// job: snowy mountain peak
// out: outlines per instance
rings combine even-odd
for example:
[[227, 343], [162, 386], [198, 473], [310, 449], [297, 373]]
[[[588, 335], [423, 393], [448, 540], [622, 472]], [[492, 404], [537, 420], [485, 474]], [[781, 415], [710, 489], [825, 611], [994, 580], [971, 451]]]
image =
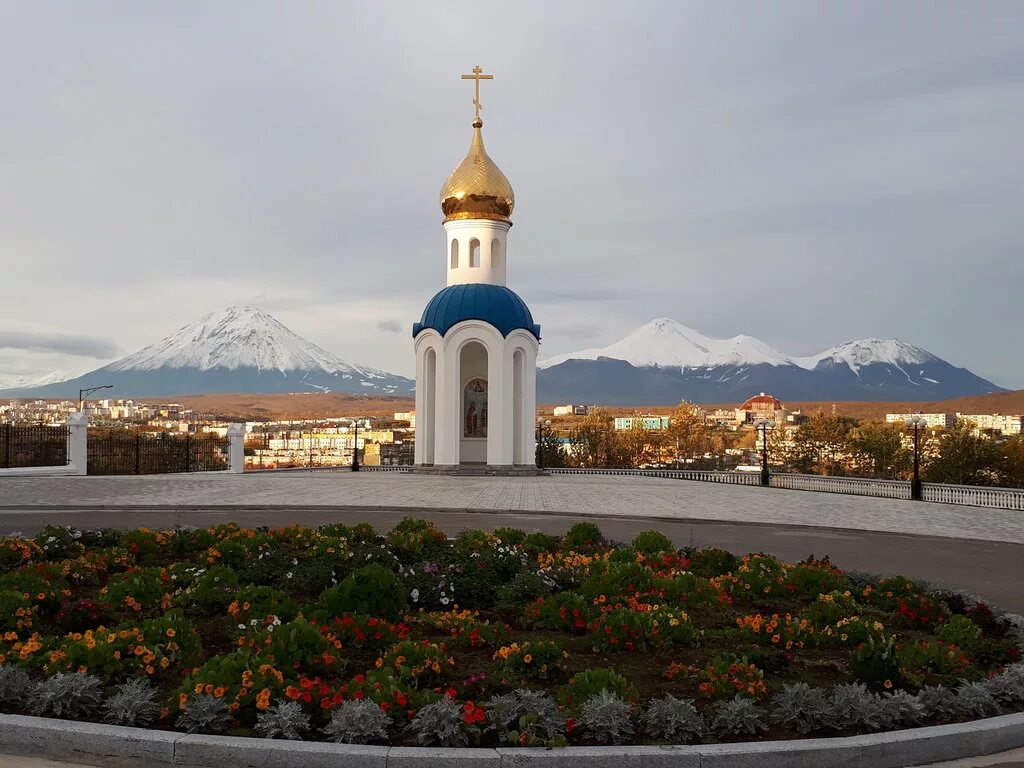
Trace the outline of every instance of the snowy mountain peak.
[[313, 343], [297, 335], [268, 313], [253, 306], [234, 306], [207, 314], [159, 341], [110, 365], [108, 371], [153, 370], [160, 368], [194, 368], [204, 371], [216, 368], [231, 370], [242, 368], [254, 368], [259, 371], [317, 371], [354, 373], [372, 378], [386, 376], [383, 372], [355, 366], [340, 359]]
[[656, 318], [632, 332], [622, 339], [603, 348], [594, 348], [551, 358], [538, 364], [540, 368], [550, 367], [570, 359], [595, 359], [602, 357], [624, 360], [635, 366], [650, 366], [692, 368], [703, 368], [724, 365], [753, 365], [757, 364], [784, 365], [793, 364], [790, 359], [761, 340], [744, 335], [722, 340], [710, 338], [669, 318]]
[[896, 339], [882, 339], [870, 338], [845, 342], [816, 355], [794, 359], [796, 363], [809, 370], [813, 370], [821, 361], [830, 361], [834, 365], [847, 365], [855, 374], [866, 366], [878, 363], [890, 365], [900, 368], [906, 365], [917, 365], [939, 359], [925, 350]]

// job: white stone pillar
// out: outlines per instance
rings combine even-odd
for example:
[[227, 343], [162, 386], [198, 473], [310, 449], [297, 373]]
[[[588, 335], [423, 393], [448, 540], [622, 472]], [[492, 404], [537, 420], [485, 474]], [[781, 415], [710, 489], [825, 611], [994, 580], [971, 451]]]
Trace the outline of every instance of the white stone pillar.
[[84, 412], [73, 412], [68, 415], [67, 424], [68, 428], [67, 451], [68, 467], [73, 474], [86, 475], [88, 468], [88, 418]]
[[229, 441], [229, 458], [230, 466], [228, 471], [232, 473], [243, 473], [245, 464], [244, 445], [246, 432], [244, 423], [233, 423], [228, 427], [227, 434]]

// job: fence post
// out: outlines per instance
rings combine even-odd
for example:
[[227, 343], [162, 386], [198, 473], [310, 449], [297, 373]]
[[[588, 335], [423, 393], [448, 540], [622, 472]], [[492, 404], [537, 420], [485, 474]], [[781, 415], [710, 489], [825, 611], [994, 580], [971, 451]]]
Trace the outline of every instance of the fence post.
[[141, 473], [141, 434], [137, 433], [135, 439], [135, 474], [137, 475]]
[[229, 472], [234, 473], [243, 473], [245, 460], [244, 452], [245, 430], [245, 425], [241, 423], [233, 423], [228, 427], [227, 436], [229, 439]]
[[185, 466], [184, 471], [187, 473], [191, 471], [191, 436], [186, 433], [185, 442]]
[[12, 424], [8, 422], [3, 425], [4, 460], [2, 466], [5, 467], [10, 467], [11, 463], [11, 438]]
[[68, 417], [67, 424], [68, 428], [67, 449], [67, 455], [68, 465], [74, 474], [81, 475], [86, 475], [88, 471], [88, 418], [84, 412], [71, 412]]

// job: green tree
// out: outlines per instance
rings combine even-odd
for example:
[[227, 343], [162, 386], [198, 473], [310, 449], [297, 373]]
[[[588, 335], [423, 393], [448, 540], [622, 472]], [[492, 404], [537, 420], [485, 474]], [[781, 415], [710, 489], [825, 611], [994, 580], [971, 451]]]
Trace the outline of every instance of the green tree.
[[843, 475], [847, 473], [847, 464], [850, 452], [851, 433], [856, 424], [854, 419], [842, 415], [817, 413], [799, 428], [795, 436], [791, 462], [795, 469], [800, 472], [828, 475]]
[[695, 405], [682, 399], [670, 414], [670, 422], [665, 436], [668, 448], [674, 450], [677, 461], [703, 456], [713, 450], [715, 441], [711, 430], [706, 423], [703, 411]]
[[1000, 451], [1000, 459], [998, 471], [1000, 484], [1011, 487], [1024, 488], [1024, 435], [1015, 435], [1004, 440], [999, 447]]
[[852, 431], [850, 444], [863, 471], [871, 477], [893, 479], [903, 478], [912, 466], [912, 452], [905, 444], [903, 427], [899, 424], [881, 422], [866, 422]]
[[1002, 459], [999, 445], [992, 439], [974, 434], [974, 426], [970, 421], [958, 420], [953, 427], [945, 431], [939, 439], [935, 455], [928, 462], [924, 469], [924, 479], [930, 482], [971, 485], [991, 485], [999, 480], [999, 469]]

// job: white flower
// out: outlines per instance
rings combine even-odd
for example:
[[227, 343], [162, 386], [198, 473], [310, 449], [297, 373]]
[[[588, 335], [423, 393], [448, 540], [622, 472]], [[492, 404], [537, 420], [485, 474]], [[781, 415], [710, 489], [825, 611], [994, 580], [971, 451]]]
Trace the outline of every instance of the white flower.
[[450, 602], [448, 597], [441, 597], [440, 601], [442, 605], [446, 605]]
[[246, 630], [246, 625], [243, 623], [238, 625], [238, 629], [244, 630], [245, 628]]
[[286, 575], [287, 580], [288, 579], [290, 579], [293, 577], [293, 573], [292, 572], [288, 572]]
[[410, 593], [410, 595], [414, 602], [418, 602], [420, 595], [420, 594], [419, 590], [414, 588]]

